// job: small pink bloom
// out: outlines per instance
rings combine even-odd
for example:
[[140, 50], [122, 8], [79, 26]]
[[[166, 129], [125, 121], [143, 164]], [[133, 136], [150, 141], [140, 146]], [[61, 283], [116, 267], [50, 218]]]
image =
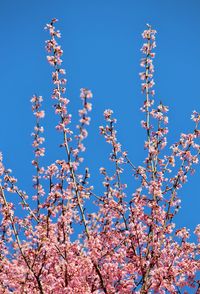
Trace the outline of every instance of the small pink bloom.
[[44, 110], [40, 110], [42, 111], [38, 111], [34, 113], [37, 118], [44, 118], [45, 114]]

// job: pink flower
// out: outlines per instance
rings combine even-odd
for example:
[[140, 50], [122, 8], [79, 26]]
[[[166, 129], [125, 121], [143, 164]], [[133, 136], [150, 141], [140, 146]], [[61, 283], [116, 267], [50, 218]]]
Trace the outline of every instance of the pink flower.
[[85, 88], [81, 88], [80, 91], [81, 91], [80, 96], [82, 98], [84, 98], [91, 99], [93, 96], [91, 91]]
[[177, 236], [184, 239], [188, 239], [190, 235], [189, 234], [188, 230], [184, 227], [185, 228], [180, 229], [176, 231], [176, 236]]
[[45, 154], [45, 148], [44, 147], [42, 148], [37, 148], [35, 151], [35, 156], [37, 157], [46, 155]]
[[37, 118], [44, 118], [45, 114], [44, 110], [40, 110], [42, 111], [38, 111], [34, 113]]
[[111, 118], [111, 117], [113, 113], [113, 111], [109, 109], [108, 109], [104, 111], [104, 116], [106, 120]]
[[56, 60], [54, 56], [47, 56], [47, 59], [50, 65], [54, 66], [56, 64]]

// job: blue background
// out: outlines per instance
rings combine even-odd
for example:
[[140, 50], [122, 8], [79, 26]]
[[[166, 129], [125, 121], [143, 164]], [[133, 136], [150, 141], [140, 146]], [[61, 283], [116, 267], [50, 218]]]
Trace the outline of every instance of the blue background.
[[[66, 0], [20, 1], [0, 0], [1, 35], [0, 58], [1, 67], [0, 76], [1, 89], [0, 94], [0, 148], [3, 152], [6, 165], [11, 168], [18, 179], [21, 188], [31, 192], [33, 168], [31, 162], [33, 157], [30, 134], [33, 128], [34, 120], [32, 116], [30, 100], [31, 96], [36, 93], [44, 97], [44, 107], [46, 115], [44, 124], [47, 150], [44, 164], [48, 164], [60, 156], [58, 145], [61, 139], [54, 129], [56, 119], [53, 113], [51, 97], [51, 68], [47, 63], [44, 42], [49, 37], [44, 30], [44, 25], [54, 17], [59, 19], [58, 27], [62, 34], [61, 44], [64, 51], [64, 66], [67, 70], [68, 85], [67, 96], [71, 101], [70, 108], [75, 123], [78, 117], [77, 111], [80, 107], [79, 90], [82, 86], [90, 88], [94, 94], [92, 120], [87, 141], [87, 152], [85, 162], [91, 169], [92, 177], [92, 183], [99, 189], [101, 178], [98, 173], [99, 167], [108, 165], [107, 160], [110, 149], [99, 134], [98, 126], [103, 124], [103, 111], [107, 108], [113, 109], [118, 120], [117, 124], [119, 141], [123, 144], [123, 148], [129, 151], [130, 157], [135, 164], [142, 164], [144, 157], [143, 144], [145, 133], [140, 126], [140, 120], [144, 118], [139, 110], [143, 102], [138, 74], [141, 70], [139, 64], [141, 56], [140, 50], [142, 43], [141, 33], [146, 27], [146, 23], [150, 23], [158, 32], [155, 65], [156, 99], [161, 100], [170, 107], [169, 120], [169, 127], [170, 131], [168, 137], [169, 144], [178, 140], [180, 133], [192, 131], [193, 127], [190, 117], [193, 109], [200, 111], [200, 93], [199, 88], [200, 54], [200, 2], [192, 0], [188, 1], [178, 0], [163, 1], [105, 0]], [[181, 191], [182, 208], [176, 219], [178, 226], [188, 226], [192, 232], [199, 221], [200, 194], [199, 196], [200, 170], [198, 167], [196, 173]], [[137, 184], [133, 184], [133, 191]]]

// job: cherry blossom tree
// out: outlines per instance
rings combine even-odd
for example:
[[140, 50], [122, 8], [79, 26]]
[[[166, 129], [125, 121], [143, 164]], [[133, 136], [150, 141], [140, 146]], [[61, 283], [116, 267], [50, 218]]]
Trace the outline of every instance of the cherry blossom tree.
[[[105, 124], [100, 127], [100, 133], [111, 148], [109, 159], [115, 171], [111, 175], [104, 167], [100, 168], [100, 176], [105, 192], [98, 194], [89, 182], [90, 173], [88, 168], [83, 168], [83, 159], [81, 154], [85, 151], [84, 141], [88, 135], [87, 128], [90, 122], [89, 113], [92, 109], [92, 92], [84, 87], [80, 91], [82, 107], [79, 111], [80, 117], [76, 133], [71, 132], [71, 115], [68, 111], [69, 100], [65, 97], [66, 86], [65, 71], [62, 67], [62, 59], [63, 51], [57, 41], [61, 36], [55, 25], [58, 19], [53, 19], [45, 28], [50, 34], [50, 39], [46, 41], [47, 59], [53, 69], [52, 76], [53, 87], [52, 98], [57, 119], [56, 130], [60, 133], [62, 140], [60, 146], [63, 150], [63, 158], [57, 160], [46, 167], [41, 167], [42, 158], [45, 154], [42, 120], [45, 115], [42, 105], [43, 97], [35, 95], [31, 98], [33, 112], [36, 122], [32, 135], [33, 139], [34, 158], [32, 162], [35, 172], [33, 179], [34, 194], [32, 198], [17, 185], [17, 180], [10, 169], [6, 168], [1, 155], [0, 160], [0, 210], [1, 214], [0, 237], [0, 293], [97, 293], [200, 293], [200, 282], [197, 277], [200, 266], [199, 256], [200, 224], [194, 231], [197, 240], [196, 244], [189, 241], [189, 230], [185, 228], [175, 228], [174, 219], [180, 207], [179, 191], [187, 180], [188, 175], [194, 172], [194, 167], [198, 162], [200, 150], [199, 140], [200, 134], [199, 126], [200, 114], [194, 111], [191, 117], [194, 123], [194, 130], [187, 134], [181, 134], [180, 139], [169, 148], [166, 147], [167, 143], [166, 136], [168, 132], [168, 108], [156, 97], [154, 102], [154, 68], [153, 64], [156, 32], [149, 24], [142, 35], [144, 42], [141, 50], [143, 55], [141, 62], [142, 71], [140, 75], [144, 100], [141, 110], [144, 114], [144, 120], [140, 123], [146, 134], [144, 145], [146, 157], [140, 166], [136, 166], [117, 139], [116, 122], [112, 110], [108, 109], [104, 112]], [[131, 195], [127, 190], [127, 186], [123, 181], [125, 170], [132, 174], [137, 182], [137, 189], [133, 190]], [[14, 205], [8, 196], [10, 193], [19, 198], [19, 204]], [[93, 213], [89, 213], [86, 208], [91, 201], [95, 206]], [[78, 224], [80, 232], [75, 231]]]

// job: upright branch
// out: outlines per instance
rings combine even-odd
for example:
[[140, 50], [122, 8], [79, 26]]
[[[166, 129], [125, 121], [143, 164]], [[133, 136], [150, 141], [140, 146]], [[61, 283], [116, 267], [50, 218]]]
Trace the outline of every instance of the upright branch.
[[[62, 97], [66, 90], [65, 85], [67, 81], [63, 78], [60, 78], [60, 75], [65, 75], [65, 70], [59, 67], [62, 63], [61, 57], [63, 53], [60, 46], [57, 44], [56, 37], [60, 39], [60, 32], [55, 30], [55, 26], [54, 25], [57, 19], [53, 19], [50, 24], [47, 24], [46, 29], [48, 29], [51, 37], [51, 39], [46, 42], [46, 48], [47, 52], [53, 54], [46, 57], [50, 65], [54, 66], [54, 71], [52, 75], [53, 82], [55, 86], [52, 97], [56, 101], [55, 108], [55, 113], [59, 115], [60, 119], [59, 123], [55, 128], [63, 133], [63, 142], [60, 146], [65, 148], [67, 156], [67, 162], [66, 162], [69, 167], [71, 182], [72, 193], [75, 192], [75, 196], [76, 204], [79, 209], [81, 218], [81, 222], [84, 226], [86, 236], [89, 241], [90, 237], [90, 234], [83, 204], [84, 204], [84, 195], [87, 198], [88, 193], [82, 193], [82, 187], [77, 180], [76, 171], [80, 163], [80, 158], [78, 162], [77, 151], [74, 151], [72, 147], [70, 148], [69, 144], [72, 140], [72, 132], [68, 126], [71, 121], [71, 114], [68, 113], [67, 104], [69, 103], [69, 99]], [[81, 99], [83, 99], [84, 103], [83, 111], [78, 113], [82, 116], [80, 121], [81, 123], [80, 128], [79, 126], [80, 133], [77, 138], [78, 140], [78, 152], [83, 151], [84, 148], [81, 142], [87, 134], [83, 128], [85, 124], [89, 124], [90, 119], [86, 116], [87, 112], [91, 109], [91, 105], [86, 100], [92, 98], [92, 94], [90, 90], [83, 88], [81, 91]], [[107, 293], [101, 273], [98, 265], [92, 260], [93, 265], [100, 280], [105, 293]], [[73, 162], [72, 155], [75, 155], [75, 159]], [[68, 182], [69, 185], [69, 179]]]
[[[126, 152], [122, 152], [121, 145], [118, 141], [117, 138], [117, 132], [115, 128], [115, 124], [117, 121], [113, 116], [113, 111], [109, 109], [108, 109], [104, 111], [104, 117], [107, 124], [104, 128], [104, 126], [100, 126], [100, 132], [104, 137], [107, 143], [111, 144], [112, 148], [112, 151], [109, 158], [114, 164], [115, 168], [115, 172], [113, 176], [112, 180], [115, 180], [114, 188], [117, 189], [115, 195], [118, 199], [118, 202], [121, 203], [123, 198], [125, 197], [125, 195], [123, 191], [124, 188], [126, 188], [126, 184], [122, 184], [121, 179], [121, 175], [123, 171], [122, 165], [125, 164], [125, 160]], [[103, 170], [101, 168], [101, 174]]]
[[148, 148], [149, 152], [149, 162], [148, 162], [151, 166], [151, 171], [153, 179], [155, 179], [155, 159], [154, 161], [155, 147], [152, 141], [152, 127], [150, 121], [150, 110], [154, 103], [154, 100], [150, 98], [155, 95], [155, 91], [153, 90], [152, 89], [155, 83], [154, 84], [153, 75], [154, 71], [153, 58], [155, 57], [155, 53], [151, 51], [156, 47], [155, 38], [156, 31], [152, 29], [150, 25], [147, 25], [148, 29], [143, 32], [142, 37], [147, 41], [143, 45], [141, 49], [142, 53], [146, 56], [145, 57], [141, 59], [141, 61], [140, 66], [144, 67], [144, 71], [140, 73], [140, 77], [142, 81], [144, 81], [142, 84], [142, 91], [145, 95], [145, 99], [143, 107], [143, 111], [145, 111], [146, 115], [146, 121], [142, 121], [142, 126], [146, 129], [147, 133], [147, 140], [146, 147]]
[[[53, 84], [54, 82], [55, 87], [53, 91], [52, 99], [54, 99], [56, 103], [54, 104], [55, 112], [59, 117], [60, 121], [56, 127], [57, 130], [63, 132], [63, 142], [60, 146], [64, 147], [67, 155], [67, 162], [71, 176], [72, 182], [72, 186], [76, 196], [77, 204], [79, 208], [81, 216], [85, 229], [86, 235], [89, 236], [88, 228], [87, 227], [87, 223], [84, 211], [82, 200], [80, 196], [79, 188], [76, 177], [75, 171], [79, 164], [77, 161], [73, 161], [71, 156], [72, 154], [72, 149], [70, 149], [69, 144], [72, 140], [71, 136], [72, 132], [68, 126], [71, 121], [71, 114], [69, 114], [67, 107], [69, 100], [63, 96], [66, 90], [65, 85], [67, 81], [65, 78], [61, 77], [65, 74], [65, 70], [60, 67], [62, 63], [61, 55], [63, 55], [63, 51], [60, 46], [55, 39], [61, 37], [60, 32], [55, 30], [54, 23], [58, 20], [53, 19], [50, 24], [47, 24], [46, 29], [48, 29], [51, 37], [51, 39], [46, 42], [46, 51], [53, 54], [46, 57], [50, 65], [54, 66], [54, 70], [52, 74]], [[88, 94], [90, 96], [92, 95]]]
[[39, 159], [45, 155], [45, 148], [41, 146], [45, 140], [46, 139], [40, 135], [44, 132], [44, 128], [40, 125], [40, 119], [44, 118], [45, 114], [44, 110], [40, 110], [43, 99], [40, 95], [39, 97], [35, 95], [34, 95], [31, 100], [33, 113], [36, 119], [36, 124], [34, 128], [34, 132], [32, 133], [33, 139], [34, 137], [32, 145], [34, 149], [34, 153], [35, 157], [32, 163], [36, 170], [36, 174], [33, 178], [34, 185], [33, 186], [36, 191], [36, 195], [33, 196], [33, 199], [37, 201], [37, 203], [36, 214], [39, 216], [41, 202], [40, 201], [41, 196], [44, 196], [45, 193], [43, 188], [40, 182], [41, 176], [44, 172], [44, 168], [40, 167], [40, 164]]

